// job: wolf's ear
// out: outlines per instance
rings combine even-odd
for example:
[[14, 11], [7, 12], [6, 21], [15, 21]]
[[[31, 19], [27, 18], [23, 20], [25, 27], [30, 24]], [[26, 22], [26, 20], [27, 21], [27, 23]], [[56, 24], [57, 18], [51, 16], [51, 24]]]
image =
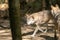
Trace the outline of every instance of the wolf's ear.
[[59, 7], [56, 3], [56, 8], [59, 9]]
[[54, 9], [54, 7], [55, 6], [51, 5], [51, 9]]
[[24, 15], [27, 17], [30, 15], [28, 14]]
[[59, 9], [59, 6], [56, 4], [55, 6], [51, 5], [51, 9], [56, 10], [54, 9]]

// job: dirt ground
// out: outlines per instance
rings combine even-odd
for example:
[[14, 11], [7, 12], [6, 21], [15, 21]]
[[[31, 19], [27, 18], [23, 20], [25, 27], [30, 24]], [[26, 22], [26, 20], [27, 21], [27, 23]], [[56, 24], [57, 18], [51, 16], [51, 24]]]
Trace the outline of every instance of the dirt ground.
[[1, 29], [0, 32], [0, 40], [12, 40], [11, 36], [11, 32], [10, 29]]
[[[53, 31], [49, 29], [47, 32], [48, 33], [43, 33], [39, 31], [37, 33], [35, 36], [36, 37], [31, 37], [30, 34], [31, 36], [33, 32], [35, 28], [36, 27], [26, 26], [24, 27], [22, 27], [22, 35], [23, 33], [22, 38], [24, 40], [55, 40], [54, 36], [54, 31]], [[56, 40], [60, 40], [59, 37], [59, 33], [55, 34], [57, 35], [57, 39]]]
[[[25, 28], [26, 27], [23, 28], [22, 26], [23, 31], [22, 29], [22, 40], [54, 40], [54, 33], [51, 32], [43, 33], [39, 31], [37, 33], [35, 36], [36, 37], [31, 37], [30, 35], [32, 34], [34, 30], [32, 28], [30, 29], [29, 27]], [[9, 29], [0, 29], [0, 40], [12, 40], [11, 34], [11, 30]], [[56, 35], [59, 36], [59, 34]]]
[[[31, 28], [31, 29], [27, 27], [28, 28], [24, 27], [24, 29], [22, 26], [23, 31], [22, 29], [22, 40], [54, 40], [54, 33], [52, 32], [43, 33], [39, 31], [37, 33], [35, 36], [36, 37], [31, 37], [30, 35], [32, 34], [34, 30]], [[9, 29], [0, 29], [0, 40], [12, 40], [11, 34], [11, 30]], [[59, 34], [56, 35], [59, 37]]]
[[[35, 36], [36, 37], [31, 37], [30, 34], [31, 36], [33, 32], [35, 28], [36, 27], [27, 26], [23, 26], [25, 27], [21, 27], [22, 33], [22, 40], [55, 40], [54, 35], [54, 30], [53, 32], [51, 28], [51, 30], [49, 29], [47, 33], [43, 33], [39, 31], [37, 33]], [[4, 29], [0, 27], [0, 40], [12, 40], [11, 33], [11, 29]], [[2, 23], [4, 24], [5, 23], [4, 27], [5, 26], [6, 27], [10, 24], [8, 24], [9, 21], [4, 20], [6, 21]], [[59, 37], [60, 39], [58, 31], [57, 34], [57, 40], [60, 40]], [[8, 25], [6, 25], [7, 23]], [[2, 22], [2, 21], [1, 20], [1, 22]]]

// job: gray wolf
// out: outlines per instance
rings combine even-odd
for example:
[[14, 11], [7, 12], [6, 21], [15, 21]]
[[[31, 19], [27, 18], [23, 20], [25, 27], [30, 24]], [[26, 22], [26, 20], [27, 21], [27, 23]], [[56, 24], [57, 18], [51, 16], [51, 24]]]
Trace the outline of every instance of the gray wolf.
[[36, 24], [37, 27], [36, 28], [34, 32], [31, 36], [34, 37], [37, 31], [40, 30], [40, 31], [45, 33], [46, 31], [47, 33], [47, 28], [44, 32], [42, 28], [41, 29], [41, 25], [42, 25], [49, 22], [50, 19], [54, 19], [56, 17], [60, 14], [60, 10], [57, 4], [54, 8], [54, 6], [51, 6], [51, 10], [44, 10], [36, 13], [30, 14], [31, 15], [26, 14], [27, 18], [27, 23], [28, 25], [32, 24]]
[[42, 25], [46, 23], [52, 18], [52, 13], [51, 15], [50, 11], [46, 10], [42, 11], [39, 12], [35, 13], [34, 13], [30, 15], [27, 15], [27, 23], [28, 25], [32, 24], [36, 24], [37, 27], [36, 28], [34, 32], [31, 36], [34, 37], [37, 31], [40, 30], [40, 31], [45, 33], [47, 30], [43, 31], [40, 27], [42, 26], [39, 25]]

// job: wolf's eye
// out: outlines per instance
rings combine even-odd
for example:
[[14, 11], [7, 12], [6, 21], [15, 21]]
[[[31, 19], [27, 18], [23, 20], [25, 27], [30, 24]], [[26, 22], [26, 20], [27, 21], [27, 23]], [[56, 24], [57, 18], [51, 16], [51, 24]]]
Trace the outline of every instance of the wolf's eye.
[[34, 19], [33, 15], [32, 18]]

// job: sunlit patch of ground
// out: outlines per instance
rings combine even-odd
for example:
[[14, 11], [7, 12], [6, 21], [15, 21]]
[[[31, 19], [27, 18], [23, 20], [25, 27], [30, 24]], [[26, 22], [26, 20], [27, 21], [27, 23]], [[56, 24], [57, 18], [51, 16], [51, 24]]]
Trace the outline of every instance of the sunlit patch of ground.
[[11, 34], [11, 30], [9, 29], [3, 29], [5, 30], [0, 30], [0, 40], [12, 40]]
[[[22, 30], [22, 39], [25, 40], [55, 40], [54, 37], [54, 32], [52, 30], [47, 32], [48, 33], [43, 33], [39, 31], [37, 33], [35, 36], [36, 37], [31, 37], [32, 34], [35, 28], [36, 27], [26, 26], [21, 28]], [[57, 36], [58, 38], [56, 39], [59, 40], [60, 40], [60, 39], [58, 39], [59, 38], [59, 34], [57, 32]]]
[[[52, 32], [43, 33], [39, 31], [37, 33], [35, 36], [36, 37], [32, 37], [30, 36], [33, 32], [35, 28], [36, 27], [29, 27], [25, 26], [27, 27], [21, 27], [22, 31], [22, 40], [54, 40], [54, 33]], [[0, 29], [0, 40], [12, 40], [11, 34], [11, 30], [9, 29]], [[59, 34], [56, 35], [59, 36]]]
[[[21, 26], [22, 34], [22, 40], [54, 40], [54, 32], [51, 30], [46, 33], [43, 33], [39, 31], [37, 33], [35, 36], [36, 37], [31, 37], [31, 36], [34, 31], [35, 27], [29, 26], [24, 25], [26, 26], [22, 27]], [[3, 29], [3, 27], [0, 27], [0, 40], [12, 40], [11, 34], [11, 30], [9, 29]], [[2, 21], [1, 25], [3, 25], [5, 27], [9, 26], [9, 21], [7, 20], [0, 20], [1, 23]], [[59, 34], [56, 35], [59, 36]], [[59, 38], [59, 40], [60, 40], [60, 39]]]

